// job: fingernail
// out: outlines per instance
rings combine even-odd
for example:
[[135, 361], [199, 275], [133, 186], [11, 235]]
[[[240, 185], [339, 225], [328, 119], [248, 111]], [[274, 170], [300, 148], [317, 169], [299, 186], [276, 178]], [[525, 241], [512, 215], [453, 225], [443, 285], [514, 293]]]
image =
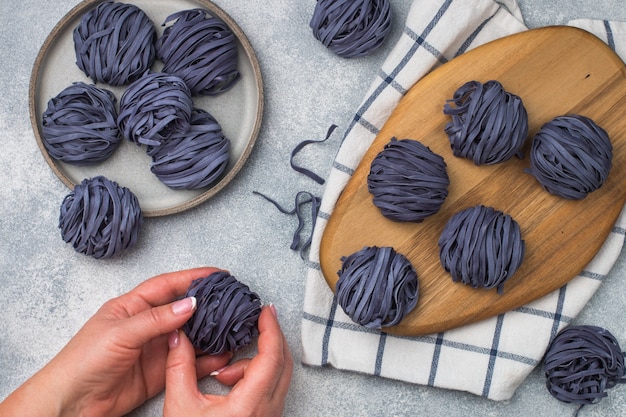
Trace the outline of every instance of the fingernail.
[[277, 317], [277, 311], [275, 305], [272, 303], [270, 303], [269, 306], [270, 310], [274, 316], [276, 319]]
[[179, 345], [180, 338], [179, 335], [178, 330], [174, 330], [176, 331], [171, 332], [168, 339], [168, 344], [170, 349], [175, 348]]
[[210, 376], [214, 377], [218, 375], [226, 369], [228, 368], [228, 365], [214, 371], [209, 374]]
[[188, 297], [178, 301], [172, 304], [172, 310], [175, 315], [180, 315], [187, 314], [192, 311], [194, 311], [196, 307], [197, 301], [195, 297]]

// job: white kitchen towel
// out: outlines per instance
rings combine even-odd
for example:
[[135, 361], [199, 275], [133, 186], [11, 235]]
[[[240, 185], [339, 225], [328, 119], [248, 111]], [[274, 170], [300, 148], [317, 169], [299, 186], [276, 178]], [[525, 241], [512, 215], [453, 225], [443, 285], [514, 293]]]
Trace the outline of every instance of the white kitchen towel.
[[[329, 176], [313, 235], [305, 295], [302, 325], [303, 363], [312, 366], [327, 366], [431, 386], [466, 391], [495, 400], [508, 400], [523, 380], [541, 360], [547, 347], [558, 331], [572, 321], [597, 289], [619, 255], [624, 242], [626, 223], [626, 211], [622, 213], [602, 249], [581, 274], [562, 288], [532, 303], [484, 321], [442, 333], [418, 337], [396, 337], [356, 325], [341, 311], [319, 268], [319, 245], [324, 228], [338, 198], [354, 170], [397, 103], [412, 85], [432, 69], [485, 42], [526, 29], [515, 0], [503, 2], [488, 0], [415, 0], [409, 12], [403, 33], [383, 65], [348, 127]], [[592, 30], [619, 52], [624, 37], [616, 23], [577, 21], [576, 25]]]

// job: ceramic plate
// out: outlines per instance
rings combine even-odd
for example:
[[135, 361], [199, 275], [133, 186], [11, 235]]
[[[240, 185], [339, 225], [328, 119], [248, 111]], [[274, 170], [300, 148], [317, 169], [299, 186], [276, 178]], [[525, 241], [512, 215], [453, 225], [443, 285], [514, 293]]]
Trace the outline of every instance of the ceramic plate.
[[[98, 5], [102, 0], [82, 2], [69, 12], [54, 28], [43, 45], [36, 59], [31, 77], [29, 96], [30, 115], [36, 139], [45, 159], [57, 176], [71, 189], [85, 178], [103, 175], [130, 189], [137, 195], [144, 215], [150, 217], [167, 215], [183, 211], [204, 202], [226, 186], [242, 168], [253, 147], [260, 128], [263, 112], [263, 87], [260, 69], [255, 53], [245, 34], [232, 18], [212, 2], [205, 0], [177, 0], [165, 1], [143, 0], [129, 0], [124, 2], [138, 6], [152, 19], [159, 37], [164, 29], [162, 24], [168, 16], [178, 11], [196, 8], [203, 8], [224, 21], [234, 33], [238, 43], [240, 79], [234, 87], [225, 93], [212, 97], [194, 97], [194, 105], [211, 113], [221, 125], [224, 133], [231, 140], [231, 152], [229, 165], [221, 180], [211, 187], [197, 190], [173, 190], [161, 183], [150, 170], [151, 159], [146, 153], [145, 147], [123, 140], [121, 145], [109, 159], [97, 165], [85, 167], [71, 165], [51, 158], [43, 145], [42, 138], [42, 115], [46, 108], [48, 101], [74, 82], [79, 81], [94, 83], [76, 65], [72, 32], [84, 14]], [[118, 102], [125, 88], [98, 83], [97, 86], [114, 92]], [[159, 71], [163, 64], [156, 60], [152, 70]]]

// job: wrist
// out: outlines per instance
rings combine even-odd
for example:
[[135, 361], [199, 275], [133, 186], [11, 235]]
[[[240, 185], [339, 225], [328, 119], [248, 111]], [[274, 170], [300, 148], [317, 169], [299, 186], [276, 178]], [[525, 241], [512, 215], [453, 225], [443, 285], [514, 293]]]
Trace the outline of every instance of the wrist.
[[55, 369], [53, 361], [46, 366], [33, 377], [33, 388], [35, 388], [41, 398], [41, 403], [49, 408], [49, 415], [53, 415], [58, 417], [81, 416], [83, 414], [80, 408], [83, 403], [78, 388], [73, 386], [71, 375], [68, 375], [65, 369]]
[[48, 370], [45, 368], [35, 374], [25, 382], [5, 399], [0, 405], [0, 415], [23, 415], [31, 417], [62, 417], [73, 415], [74, 411], [67, 408], [71, 403], [66, 392], [64, 392], [63, 384], [56, 378], [51, 379], [46, 377]]
[[47, 394], [49, 397], [48, 403], [53, 407], [55, 414], [47, 414], [59, 417], [83, 417], [87, 416], [92, 417], [104, 416], [108, 415], [97, 408], [97, 401], [93, 401], [85, 381], [79, 381], [76, 377], [76, 369], [68, 364], [57, 358], [51, 362], [40, 371], [41, 375], [41, 380], [48, 385], [55, 385], [52, 387], [48, 387]]

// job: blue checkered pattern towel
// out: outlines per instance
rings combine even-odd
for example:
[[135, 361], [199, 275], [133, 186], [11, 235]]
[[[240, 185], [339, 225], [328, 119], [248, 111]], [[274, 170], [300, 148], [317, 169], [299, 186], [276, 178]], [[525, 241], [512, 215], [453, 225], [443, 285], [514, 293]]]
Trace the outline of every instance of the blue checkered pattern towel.
[[[356, 325], [339, 308], [320, 271], [319, 264], [319, 243], [327, 221], [339, 196], [362, 157], [397, 103], [412, 85], [433, 68], [472, 48], [491, 40], [526, 29], [515, 0], [500, 2], [489, 0], [416, 0], [410, 10], [403, 34], [385, 62], [348, 128], [329, 177], [313, 237], [305, 297], [302, 327], [303, 363], [315, 366], [330, 365], [340, 369], [354, 371], [426, 385], [466, 391], [495, 400], [509, 399], [522, 381], [540, 361], [549, 343], [559, 330], [573, 320], [597, 289], [617, 258], [624, 242], [626, 223], [626, 209], [622, 214], [602, 249], [581, 274], [562, 288], [532, 303], [484, 321], [442, 333], [419, 337], [394, 337]], [[572, 24], [594, 32], [625, 57], [626, 31], [613, 22], [577, 21]]]

